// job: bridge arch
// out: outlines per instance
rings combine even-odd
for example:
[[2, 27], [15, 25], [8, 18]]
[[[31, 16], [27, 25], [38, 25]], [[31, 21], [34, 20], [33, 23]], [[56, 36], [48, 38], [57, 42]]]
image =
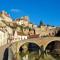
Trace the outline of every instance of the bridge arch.
[[8, 48], [6, 48], [3, 55], [3, 60], [8, 60]]
[[4, 49], [3, 60], [7, 60], [12, 59], [10, 60], [14, 59], [13, 52], [11, 48], [12, 44], [10, 47], [10, 45], [8, 46]]
[[[37, 43], [39, 42], [33, 41], [26, 41], [21, 44], [19, 42], [18, 49], [20, 48], [20, 47], [26, 43], [29, 44], [30, 43], [35, 44], [40, 47], [42, 46]], [[18, 51], [19, 51], [20, 50], [18, 50]]]
[[[20, 41], [12, 42], [11, 45], [12, 43], [11, 48], [13, 52], [14, 55], [16, 51], [17, 48], [17, 52], [19, 52], [19, 48], [25, 43], [27, 42], [32, 43], [33, 43], [37, 44], [40, 48], [42, 44], [43, 45], [45, 49], [47, 49], [45, 48], [49, 45], [48, 44], [54, 41], [60, 41], [60, 37], [46, 37], [42, 38], [37, 38], [24, 40]], [[7, 46], [8, 48], [9, 43], [5, 48], [5, 45], [3, 51]]]
[[56, 40], [52, 39], [53, 40], [48, 41], [48, 39], [44, 47], [46, 50], [46, 48], [50, 43], [59, 41], [60, 43], [60, 40]]
[[[28, 55], [28, 57], [29, 55], [28, 60], [31, 59], [33, 60], [33, 57], [35, 57], [35, 59], [38, 59], [41, 53], [40, 46], [39, 47], [36, 43], [32, 42], [34, 43], [30, 42], [28, 42], [24, 43], [21, 47], [20, 45], [19, 52], [21, 54], [19, 54], [21, 57], [22, 59], [23, 57]], [[24, 54], [24, 55], [23, 56], [23, 54]], [[25, 60], [26, 60], [26, 59], [25, 58]]]
[[34, 51], [32, 50], [37, 51], [35, 50], [39, 51], [40, 50], [40, 46], [39, 46], [35, 43], [29, 42], [24, 43], [21, 47], [20, 45], [19, 51], [22, 51], [22, 49], [26, 49], [30, 51], [28, 52]]
[[[24, 45], [23, 44], [28, 42], [29, 43], [34, 43], [38, 45], [40, 48], [43, 44], [44, 48], [44, 50], [45, 50], [49, 43], [53, 41], [60, 41], [60, 37], [45, 37], [47, 38], [43, 38], [31, 39], [23, 40], [14, 42], [13, 44], [12, 42], [12, 49], [14, 52], [15, 54], [16, 48], [17, 47], [17, 51], [19, 51], [20, 46]], [[17, 45], [18, 46], [16, 46], [16, 45]]]
[[[34, 43], [40, 47], [41, 47], [42, 44], [41, 44], [41, 40], [40, 40], [40, 43], [38, 39], [28, 39], [28, 40], [21, 40], [21, 41], [16, 41], [16, 42], [12, 43], [11, 49], [12, 48], [14, 54], [16, 53], [16, 49], [17, 49], [17, 52], [19, 52], [19, 49], [23, 44], [25, 44], [25, 43]], [[16, 48], [17, 47], [17, 48]]]

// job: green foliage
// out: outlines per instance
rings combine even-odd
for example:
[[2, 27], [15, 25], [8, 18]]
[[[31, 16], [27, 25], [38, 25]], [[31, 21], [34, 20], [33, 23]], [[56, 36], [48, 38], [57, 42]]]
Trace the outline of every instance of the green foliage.
[[34, 23], [30, 22], [28, 23], [32, 24]]
[[44, 26], [46, 25], [42, 22], [44, 21], [40, 21], [40, 23], [38, 27], [43, 26]]
[[23, 28], [25, 27], [21, 26], [20, 27], [20, 28], [23, 33]]

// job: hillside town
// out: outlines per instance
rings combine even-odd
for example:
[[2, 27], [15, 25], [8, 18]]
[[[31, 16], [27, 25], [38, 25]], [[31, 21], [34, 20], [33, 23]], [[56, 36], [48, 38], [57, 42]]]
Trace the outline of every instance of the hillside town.
[[41, 21], [39, 26], [38, 26], [34, 24], [29, 21], [29, 17], [28, 16], [24, 16], [16, 19], [14, 21], [9, 14], [6, 13], [8, 12], [3, 11], [1, 12], [0, 13], [0, 46], [2, 46], [9, 43], [9, 42], [14, 41], [12, 42], [19, 40], [19, 41], [22, 40], [34, 38], [40, 37], [38, 38], [47, 37], [52, 37], [57, 35], [58, 31], [60, 31], [60, 28], [58, 27], [47, 25], [42, 22]]

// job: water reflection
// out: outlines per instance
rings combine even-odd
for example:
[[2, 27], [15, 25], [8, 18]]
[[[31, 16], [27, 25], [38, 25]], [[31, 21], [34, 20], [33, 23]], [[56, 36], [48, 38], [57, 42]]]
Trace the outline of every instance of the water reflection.
[[21, 60], [38, 60], [39, 59], [39, 55], [40, 51], [39, 52], [40, 48], [40, 47], [34, 43], [29, 43], [27, 44], [23, 44], [25, 45], [21, 46], [19, 51], [20, 51]]
[[[20, 60], [60, 60], [60, 56], [56, 54], [52, 53], [52, 51], [48, 50], [45, 50], [44, 52], [44, 47], [43, 46], [39, 47], [39, 46], [33, 43], [27, 43], [29, 44], [25, 44], [21, 46], [19, 52], [20, 50]], [[53, 50], [53, 53], [54, 51], [51, 47], [51, 50]]]
[[60, 60], [60, 41], [54, 41], [50, 42], [46, 48], [47, 54], [49, 55], [56, 60]]
[[[51, 47], [52, 47], [52, 46], [50, 46], [50, 44], [49, 44], [49, 47], [46, 50], [44, 50], [44, 46], [40, 46], [40, 47], [36, 44], [35, 43], [26, 43], [21, 46], [18, 53], [16, 53], [16, 55], [14, 55], [10, 47], [5, 49], [4, 56], [3, 56], [3, 60], [60, 60], [60, 56], [57, 51], [59, 51], [60, 52], [60, 50], [57, 49], [57, 50], [56, 49], [54, 50]], [[53, 45], [53, 48], [54, 48], [54, 43], [51, 44], [51, 45]], [[51, 48], [51, 49], [50, 49]]]

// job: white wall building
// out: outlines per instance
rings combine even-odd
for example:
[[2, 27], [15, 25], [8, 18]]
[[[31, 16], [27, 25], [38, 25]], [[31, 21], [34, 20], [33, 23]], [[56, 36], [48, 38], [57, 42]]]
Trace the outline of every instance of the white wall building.
[[12, 42], [23, 40], [25, 40], [29, 38], [25, 35], [18, 35], [16, 30], [15, 33], [13, 37], [14, 41], [13, 39]]

